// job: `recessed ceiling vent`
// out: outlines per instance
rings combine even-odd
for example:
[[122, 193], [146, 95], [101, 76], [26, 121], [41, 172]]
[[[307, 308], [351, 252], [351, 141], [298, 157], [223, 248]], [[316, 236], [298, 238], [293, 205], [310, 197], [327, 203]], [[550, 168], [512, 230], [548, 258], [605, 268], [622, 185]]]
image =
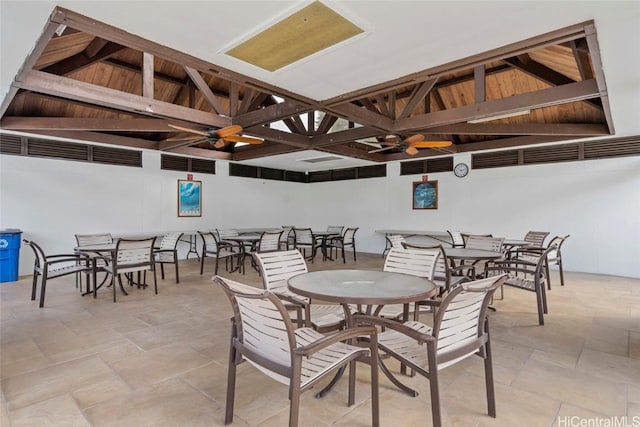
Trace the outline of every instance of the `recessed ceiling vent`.
[[331, 161], [340, 160], [344, 159], [342, 157], [332, 156], [322, 156], [320, 157], [316, 157], [303, 159], [299, 159], [298, 161], [315, 164], [316, 163], [326, 162]]

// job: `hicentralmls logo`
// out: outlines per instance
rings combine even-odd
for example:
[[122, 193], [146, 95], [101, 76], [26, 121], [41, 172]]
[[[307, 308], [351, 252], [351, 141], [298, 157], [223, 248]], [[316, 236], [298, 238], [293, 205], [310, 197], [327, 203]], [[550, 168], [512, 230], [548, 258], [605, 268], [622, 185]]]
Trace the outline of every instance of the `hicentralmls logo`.
[[621, 416], [584, 418], [577, 416], [559, 416], [557, 420], [557, 426], [560, 427], [640, 427], [640, 416], [626, 417], [628, 416]]

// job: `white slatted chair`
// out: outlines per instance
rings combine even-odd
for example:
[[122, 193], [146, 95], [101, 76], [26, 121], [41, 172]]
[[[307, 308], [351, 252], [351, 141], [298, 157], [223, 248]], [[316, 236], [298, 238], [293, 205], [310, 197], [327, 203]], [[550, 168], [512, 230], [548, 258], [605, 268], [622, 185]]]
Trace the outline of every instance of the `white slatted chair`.
[[[116, 291], [115, 280], [117, 276], [120, 289], [126, 295], [128, 294], [122, 285], [121, 275], [125, 274], [131, 284], [136, 284], [138, 288], [142, 287], [146, 288], [146, 272], [150, 270], [153, 274], [154, 288], [155, 294], [158, 294], [157, 278], [153, 253], [154, 245], [156, 237], [145, 239], [119, 239], [116, 245], [115, 254], [113, 258], [104, 258], [109, 262], [104, 266], [104, 270], [111, 274], [111, 286], [113, 289], [113, 301], [116, 302]], [[94, 299], [97, 295], [97, 287], [94, 286]], [[133, 273], [138, 273], [137, 281], [134, 280]], [[94, 275], [94, 284], [95, 286], [95, 273]]]
[[[94, 258], [103, 256], [107, 254], [105, 253], [97, 251], [86, 251], [82, 249], [83, 246], [87, 246], [107, 244], [113, 244], [113, 236], [109, 233], [100, 233], [96, 234], [75, 234], [78, 250], [94, 259], [94, 267], [99, 271], [104, 271], [103, 267], [104, 267], [106, 261], [102, 258]], [[100, 286], [104, 284], [108, 278], [106, 274]], [[90, 292], [88, 288], [86, 292]]]
[[261, 234], [260, 239], [257, 244], [256, 249], [257, 252], [264, 252], [277, 251], [281, 249], [280, 244], [283, 231], [266, 231]]
[[304, 310], [304, 319], [297, 317], [299, 325], [303, 319], [306, 326], [311, 326], [319, 331], [334, 330], [343, 327], [345, 322], [345, 314], [342, 306], [334, 304], [313, 304], [310, 299], [297, 294], [289, 290], [287, 286], [287, 280], [296, 275], [306, 273], [308, 269], [304, 258], [299, 250], [295, 250], [260, 253], [254, 253], [254, 259], [260, 270], [264, 288], [272, 292], [291, 304], [293, 309], [297, 306]]
[[545, 285], [548, 278], [547, 257], [549, 253], [556, 250], [556, 246], [551, 246], [541, 253], [534, 249], [530, 251], [524, 249], [520, 258], [497, 261], [489, 264], [485, 270], [486, 276], [507, 275], [504, 285], [536, 293], [536, 297], [539, 325], [544, 325], [544, 314], [548, 313]]
[[[382, 271], [406, 274], [425, 278], [431, 280], [433, 277], [437, 260], [440, 255], [439, 250], [433, 249], [407, 249], [401, 248], [391, 248], [388, 253]], [[388, 305], [380, 306], [374, 311], [374, 315], [392, 319], [400, 319], [404, 313], [404, 304], [390, 304]]]
[[530, 242], [532, 246], [536, 248], [544, 248], [544, 242], [546, 238], [550, 233], [541, 231], [528, 231], [524, 238], [524, 241]]
[[[476, 249], [503, 253], [503, 238], [495, 238], [490, 236], [476, 235], [468, 235], [466, 241], [465, 248], [470, 249]], [[477, 260], [472, 263], [467, 273], [468, 276], [472, 278], [476, 278], [483, 274], [485, 267], [491, 262], [484, 260]]]
[[[360, 315], [355, 316], [356, 324], [369, 324], [381, 326], [386, 330], [378, 335], [379, 349], [430, 380], [430, 389], [433, 426], [442, 426], [439, 393], [439, 371], [473, 355], [478, 355], [484, 359], [485, 377], [488, 412], [491, 417], [496, 417], [491, 348], [490, 344], [489, 323], [486, 315], [489, 302], [494, 292], [504, 282], [504, 277], [492, 277], [464, 283], [454, 289], [442, 300], [436, 313], [433, 328], [417, 321], [409, 321], [402, 324], [380, 317]], [[393, 383], [410, 395], [417, 396], [415, 391], [407, 387], [394, 377], [380, 358], [380, 367]]]
[[239, 269], [243, 265], [242, 261], [243, 253], [242, 247], [231, 242], [223, 241], [219, 241], [213, 232], [209, 232], [197, 231], [203, 241], [202, 254], [200, 262], [200, 275], [203, 275], [205, 258], [210, 257], [215, 258], [215, 264], [214, 275], [218, 274], [219, 263], [220, 259], [225, 260], [225, 264], [227, 271], [234, 270], [233, 261], [236, 260]]
[[454, 247], [464, 247], [465, 245], [465, 241], [461, 232], [459, 231], [455, 231], [447, 230], [447, 231], [450, 236], [452, 241], [451, 246]]
[[[295, 249], [301, 250], [306, 259], [313, 262], [318, 248], [322, 247], [321, 240], [317, 239], [310, 228], [294, 228], [295, 244]], [[310, 248], [311, 254], [308, 258], [306, 255], [306, 250]]]
[[[216, 276], [213, 281], [221, 287], [229, 298], [234, 312], [231, 337], [225, 418], [225, 425], [233, 422], [236, 372], [237, 365], [246, 361], [271, 378], [289, 387], [290, 411], [289, 426], [298, 426], [300, 398], [301, 393], [311, 388], [321, 380], [349, 364], [349, 385], [348, 406], [352, 405], [354, 401], [356, 361], [370, 357], [372, 413], [372, 425], [379, 426], [378, 370], [377, 363], [377, 343], [375, 327], [350, 328], [327, 336], [321, 334], [310, 328], [294, 328], [286, 309], [278, 297], [269, 291], [258, 289]], [[343, 342], [356, 337], [369, 337], [369, 347], [356, 347]]]
[[447, 258], [443, 247], [440, 245], [431, 246], [415, 245], [406, 242], [402, 244], [405, 249], [425, 249], [438, 250], [440, 254], [437, 259], [432, 280], [440, 289], [440, 294], [447, 293], [461, 283], [470, 279], [461, 272], [462, 268], [451, 266]]
[[561, 286], [564, 286], [564, 278], [562, 260], [561, 248], [563, 244], [571, 235], [567, 235], [565, 236], [556, 236], [549, 242], [549, 247], [553, 247], [556, 249], [553, 249], [547, 253], [547, 283], [548, 289], [551, 289], [551, 284], [549, 270], [549, 265], [557, 265], [560, 274]]
[[24, 243], [31, 247], [35, 256], [33, 276], [31, 300], [35, 300], [36, 296], [37, 283], [38, 277], [42, 277], [41, 284], [39, 307], [42, 308], [44, 304], [47, 280], [72, 274], [85, 274], [87, 282], [91, 279], [89, 274], [92, 270], [91, 257], [85, 254], [76, 253], [74, 254], [64, 254], [46, 255], [42, 248], [34, 242], [23, 238]]
[[293, 231], [294, 226], [283, 226], [283, 231], [281, 235], [280, 242], [280, 249], [287, 250], [292, 249], [295, 243], [295, 239]]
[[388, 235], [386, 236], [385, 237], [385, 249], [383, 252], [383, 257], [386, 257], [385, 256], [391, 248], [403, 248], [403, 243], [405, 243], [405, 237], [401, 235]]
[[176, 283], [179, 283], [179, 274], [177, 245], [184, 233], [175, 232], [177, 233], [166, 233], [163, 237], [158, 248], [154, 248], [154, 255], [156, 264], [160, 264], [161, 277], [164, 281], [165, 276], [164, 271], [164, 264], [174, 264], [175, 268], [175, 273]]
[[330, 250], [336, 249], [336, 259], [337, 257], [337, 251], [341, 250], [342, 257], [343, 259], [343, 263], [346, 263], [345, 248], [351, 246], [353, 250], [353, 258], [356, 263], [356, 255], [355, 234], [358, 230], [358, 226], [354, 228], [347, 228], [342, 236], [338, 237], [331, 238], [329, 244]]

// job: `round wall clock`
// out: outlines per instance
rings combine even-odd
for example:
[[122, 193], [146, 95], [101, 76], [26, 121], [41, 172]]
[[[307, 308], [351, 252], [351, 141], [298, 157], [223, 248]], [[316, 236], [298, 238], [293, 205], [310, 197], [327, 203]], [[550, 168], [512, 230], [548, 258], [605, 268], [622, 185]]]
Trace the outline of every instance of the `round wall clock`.
[[464, 177], [468, 174], [469, 170], [469, 168], [467, 164], [463, 163], [457, 163], [454, 168], [454, 172], [455, 176], [460, 177]]

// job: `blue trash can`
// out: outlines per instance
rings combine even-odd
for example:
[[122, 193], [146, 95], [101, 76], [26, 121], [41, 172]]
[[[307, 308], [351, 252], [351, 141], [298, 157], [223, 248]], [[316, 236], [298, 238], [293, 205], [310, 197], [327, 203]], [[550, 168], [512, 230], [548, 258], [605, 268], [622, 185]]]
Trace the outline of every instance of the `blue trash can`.
[[21, 242], [21, 237], [22, 231], [18, 229], [4, 229], [0, 231], [0, 282], [10, 282], [18, 280], [19, 258], [19, 253]]

